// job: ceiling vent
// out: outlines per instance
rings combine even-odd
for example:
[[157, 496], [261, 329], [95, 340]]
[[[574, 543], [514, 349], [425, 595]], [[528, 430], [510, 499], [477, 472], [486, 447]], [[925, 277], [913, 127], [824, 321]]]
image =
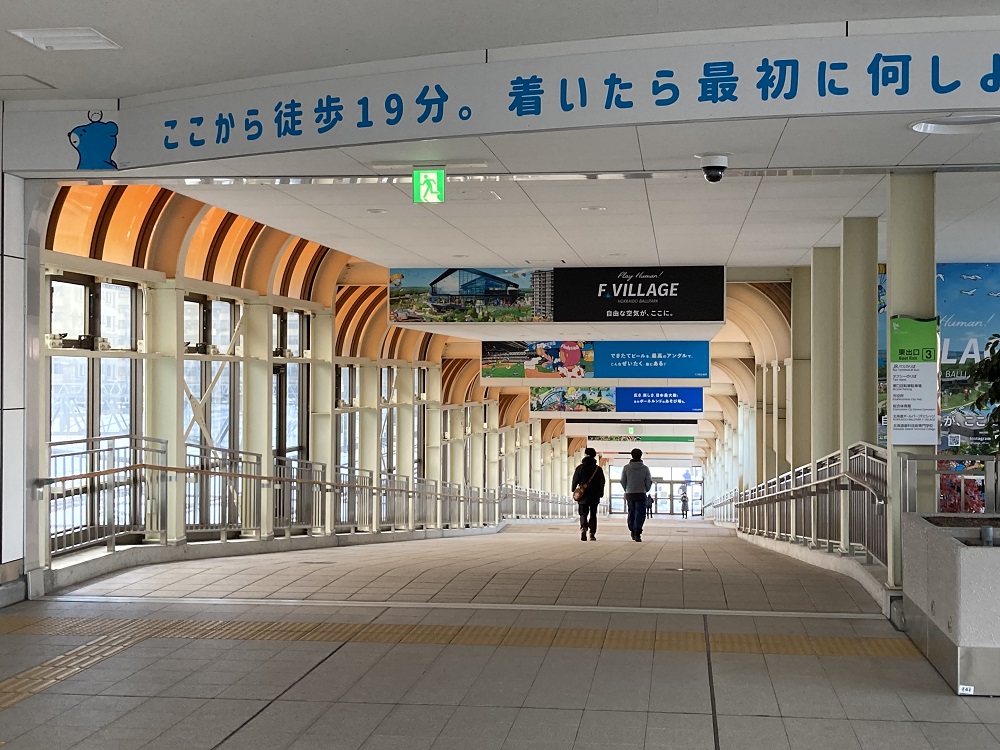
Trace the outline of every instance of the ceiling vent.
[[121, 46], [91, 27], [73, 27], [71, 28], [24, 29], [8, 30], [14, 35], [45, 51], [71, 51], [94, 50], [108, 50], [121, 49]]

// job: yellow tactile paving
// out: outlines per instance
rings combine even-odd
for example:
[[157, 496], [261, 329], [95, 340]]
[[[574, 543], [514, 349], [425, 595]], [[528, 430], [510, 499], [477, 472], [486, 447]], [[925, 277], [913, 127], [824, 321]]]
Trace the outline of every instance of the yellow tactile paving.
[[805, 636], [795, 636], [772, 634], [757, 634], [761, 651], [766, 654], [797, 655], [816, 656], [811, 639]]
[[447, 644], [451, 643], [453, 639], [461, 630], [461, 626], [435, 625], [417, 625], [408, 633], [403, 638], [401, 642], [411, 644]]
[[398, 643], [413, 629], [414, 625], [410, 624], [382, 623], [373, 623], [365, 626], [350, 639], [355, 642]]
[[655, 631], [630, 631], [608, 630], [607, 634], [603, 647], [609, 649], [653, 650], [655, 645]]
[[607, 631], [603, 629], [566, 628], [558, 631], [550, 646], [558, 648], [583, 648], [602, 649], [607, 636]]
[[826, 637], [815, 637], [811, 639], [817, 655], [822, 656], [869, 656], [862, 639], [858, 638], [830, 636]]
[[742, 633], [710, 633], [710, 640], [712, 652], [725, 653], [757, 654], [761, 653], [760, 643], [755, 633], [746, 634]]
[[877, 658], [921, 658], [921, 654], [914, 644], [907, 638], [866, 638], [861, 640], [870, 655]]
[[500, 645], [504, 638], [510, 628], [506, 626], [465, 626], [461, 630], [452, 640], [452, 644], [467, 645]]
[[656, 633], [655, 644], [655, 649], [659, 651], [682, 652], [705, 652], [705, 641], [703, 633], [697, 632], [677, 632], [661, 631]]
[[354, 634], [358, 632], [363, 626], [357, 623], [324, 623], [318, 625], [310, 631], [302, 635], [301, 640], [309, 641], [342, 642], [351, 640]]
[[557, 628], [516, 628], [512, 627], [503, 638], [500, 645], [505, 646], [516, 646], [549, 647], [552, 643], [557, 632]]

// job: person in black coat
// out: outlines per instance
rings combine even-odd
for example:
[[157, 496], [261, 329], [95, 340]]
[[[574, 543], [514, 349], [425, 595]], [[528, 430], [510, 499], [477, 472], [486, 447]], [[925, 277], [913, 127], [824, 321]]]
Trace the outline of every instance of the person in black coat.
[[583, 496], [578, 502], [580, 517], [581, 541], [587, 541], [588, 529], [590, 541], [596, 541], [597, 517], [598, 506], [604, 494], [606, 481], [605, 474], [597, 462], [595, 449], [588, 447], [585, 451], [585, 455], [582, 461], [575, 470], [572, 482], [571, 492], [581, 485], [586, 485]]

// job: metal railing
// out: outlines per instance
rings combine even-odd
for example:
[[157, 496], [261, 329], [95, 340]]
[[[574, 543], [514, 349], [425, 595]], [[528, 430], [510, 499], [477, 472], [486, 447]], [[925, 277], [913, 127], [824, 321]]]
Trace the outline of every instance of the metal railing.
[[184, 478], [185, 496], [185, 525], [188, 532], [215, 531], [223, 542], [231, 536], [259, 536], [261, 527], [262, 479], [253, 479], [262, 475], [261, 454], [189, 443], [186, 447], [185, 465], [188, 470]]
[[970, 513], [1000, 513], [1000, 486], [1000, 462], [996, 455], [950, 455], [944, 454], [922, 455], [903, 453], [900, 457], [900, 490], [903, 512]]
[[167, 451], [165, 441], [131, 435], [119, 435], [75, 441], [62, 441], [50, 444], [50, 469], [52, 477], [41, 482], [41, 490], [48, 513], [48, 538], [41, 548], [52, 554], [60, 554], [104, 542], [112, 552], [123, 535], [166, 541], [166, 467]]
[[[887, 561], [888, 531], [886, 514], [887, 472], [887, 457], [884, 449], [865, 443], [857, 443], [849, 447], [846, 463], [838, 451], [741, 492], [732, 491], [705, 506], [716, 520], [734, 523], [745, 533], [831, 550], [839, 548], [849, 553], [864, 552], [868, 562], [876, 560], [884, 565]], [[846, 493], [848, 514], [846, 527], [847, 538], [843, 540], [842, 493]]]
[[439, 528], [470, 528], [499, 525], [505, 518], [574, 518], [578, 506], [571, 498], [510, 485], [491, 490], [440, 481], [381, 473], [376, 484], [373, 472], [337, 466], [329, 478], [324, 463], [275, 457], [270, 475], [261, 474], [260, 455], [195, 445], [186, 446], [185, 466], [168, 466], [166, 442], [129, 435], [51, 445], [53, 477], [40, 481], [40, 502], [49, 510], [49, 525], [41, 530], [43, 546], [50, 554], [61, 554], [106, 541], [110, 551], [126, 534], [137, 543], [160, 543], [175, 542], [208, 536], [222, 542], [238, 537], [264, 538], [263, 507], [267, 507], [275, 533], [320, 535]]
[[284, 530], [287, 537], [297, 531], [315, 535], [325, 534], [326, 529], [326, 467], [324, 463], [294, 458], [274, 457], [272, 494], [274, 509], [274, 531]]

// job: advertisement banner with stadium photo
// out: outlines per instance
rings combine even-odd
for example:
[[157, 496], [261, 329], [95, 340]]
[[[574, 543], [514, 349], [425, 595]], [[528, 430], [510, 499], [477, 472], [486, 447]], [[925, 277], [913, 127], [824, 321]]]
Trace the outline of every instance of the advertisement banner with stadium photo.
[[613, 379], [667, 379], [708, 380], [710, 373], [709, 341], [537, 341], [531, 342], [483, 341], [481, 377], [486, 380], [504, 380], [506, 384], [520, 380]]
[[681, 388], [655, 387], [634, 388], [589, 386], [560, 386], [556, 387], [531, 387], [529, 410], [533, 416], [547, 416], [554, 412], [563, 414], [580, 413], [591, 416], [597, 413], [663, 413], [696, 414], [704, 412], [704, 392], [702, 388], [685, 387]]
[[389, 268], [389, 318], [391, 323], [408, 324], [452, 322], [461, 323], [581, 322], [622, 323], [725, 323], [725, 268], [721, 266], [669, 266], [662, 267], [520, 268]]
[[515, 323], [552, 320], [540, 315], [536, 310], [536, 285], [540, 283], [540, 274], [549, 284], [551, 270], [528, 268], [391, 268], [389, 278], [389, 318], [392, 323], [450, 322]]

